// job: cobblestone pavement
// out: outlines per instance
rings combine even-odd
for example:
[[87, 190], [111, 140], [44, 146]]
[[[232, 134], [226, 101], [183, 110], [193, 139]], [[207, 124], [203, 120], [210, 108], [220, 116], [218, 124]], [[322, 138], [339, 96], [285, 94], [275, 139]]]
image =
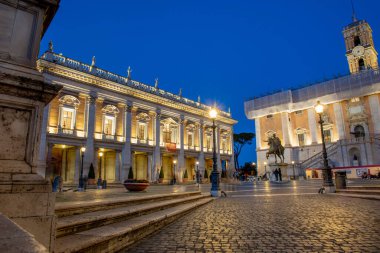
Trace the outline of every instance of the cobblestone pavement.
[[341, 197], [330, 194], [319, 195], [315, 193], [315, 185], [299, 187], [290, 184], [277, 187], [272, 187], [264, 184], [257, 186], [247, 185], [237, 186], [234, 191], [230, 189], [228, 198], [220, 198], [207, 205], [200, 208], [134, 245], [122, 252], [264, 252], [380, 252], [380, 201]]

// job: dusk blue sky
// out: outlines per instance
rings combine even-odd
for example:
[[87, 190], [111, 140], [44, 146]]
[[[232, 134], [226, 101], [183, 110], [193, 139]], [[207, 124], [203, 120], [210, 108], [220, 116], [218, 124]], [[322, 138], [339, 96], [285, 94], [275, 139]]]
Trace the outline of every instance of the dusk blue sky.
[[[199, 94], [203, 103], [212, 105], [215, 101], [224, 111], [231, 107], [232, 116], [240, 122], [233, 128], [235, 132], [254, 132], [254, 122], [245, 117], [243, 104], [245, 99], [275, 90], [284, 89], [318, 81], [339, 74], [348, 74], [348, 69], [342, 32], [342, 28], [351, 22], [352, 13], [350, 0], [196, 0], [121, 0], [117, 1], [83, 0], [63, 0], [57, 13], [42, 41], [41, 53], [47, 49], [48, 41], [53, 40], [55, 52], [80, 61], [90, 63], [92, 56], [96, 56], [96, 66], [126, 76], [126, 69], [131, 66], [133, 79], [152, 85], [158, 76], [160, 88], [177, 94], [182, 87], [184, 97], [196, 100]], [[375, 45], [379, 52], [380, 40], [379, 0], [354, 0], [357, 18], [367, 20], [373, 29]], [[256, 160], [254, 144], [244, 150], [240, 158], [240, 163]]]

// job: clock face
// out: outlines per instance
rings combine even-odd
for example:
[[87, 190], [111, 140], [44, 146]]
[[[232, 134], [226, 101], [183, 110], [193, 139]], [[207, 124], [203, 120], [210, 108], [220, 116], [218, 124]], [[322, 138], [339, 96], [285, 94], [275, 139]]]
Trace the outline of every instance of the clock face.
[[364, 54], [364, 50], [365, 50], [363, 46], [357, 46], [353, 48], [352, 53], [354, 56], [363, 56]]

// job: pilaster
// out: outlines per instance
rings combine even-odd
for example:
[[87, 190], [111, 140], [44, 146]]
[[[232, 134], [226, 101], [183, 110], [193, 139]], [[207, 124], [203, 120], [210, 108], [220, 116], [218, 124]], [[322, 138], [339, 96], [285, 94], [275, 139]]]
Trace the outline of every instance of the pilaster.
[[317, 131], [316, 120], [315, 109], [313, 108], [309, 108], [308, 111], [308, 120], [309, 128], [311, 139], [311, 144], [317, 144]]
[[154, 176], [154, 180], [158, 179], [158, 172], [160, 171], [161, 167], [161, 159], [160, 140], [161, 128], [160, 124], [161, 116], [161, 110], [158, 108], [157, 107], [155, 118], [155, 122], [154, 126], [155, 132], [155, 145], [153, 158]]
[[346, 139], [345, 138], [345, 128], [343, 118], [342, 107], [340, 102], [336, 102], [338, 103], [334, 103], [333, 105], [335, 120], [336, 128], [337, 126], [338, 140]]
[[256, 150], [260, 150], [261, 148], [261, 133], [260, 122], [260, 118], [256, 118], [254, 119], [255, 125], [255, 132], [256, 146]]
[[96, 110], [96, 98], [97, 100], [96, 94], [91, 94], [91, 96], [87, 98], [86, 102], [89, 104], [88, 121], [88, 128], [87, 133], [86, 148], [84, 156], [83, 169], [83, 175], [87, 175], [91, 163], [93, 163], [94, 159], [94, 137]]
[[289, 117], [287, 112], [282, 112], [281, 115], [282, 130], [284, 145], [286, 147], [288, 147], [292, 146], [291, 137], [291, 129], [289, 123]]
[[204, 125], [203, 120], [201, 120], [199, 126], [199, 132], [200, 152], [198, 157], [199, 167], [200, 172], [204, 175], [205, 166], [204, 153]]
[[184, 115], [181, 115], [179, 120], [180, 140], [180, 148], [178, 156], [178, 161], [176, 170], [178, 177], [179, 182], [182, 182], [183, 174], [185, 169], [184, 150], [184, 126], [185, 124]]
[[221, 161], [220, 150], [220, 134], [221, 128], [220, 130], [220, 125], [217, 125], [216, 130], [216, 141], [217, 157], [217, 168], [220, 173], [222, 169]]
[[125, 133], [125, 142], [123, 147], [121, 157], [122, 155], [122, 160], [121, 173], [120, 171], [121, 176], [121, 180], [122, 182], [127, 179], [129, 170], [132, 165], [131, 160], [131, 138], [132, 118], [132, 107], [133, 105], [131, 101], [128, 101], [125, 110], [124, 114], [125, 114], [124, 126], [123, 126]]
[[380, 134], [380, 123], [379, 125], [380, 119], [380, 108], [378, 94], [373, 94], [375, 95], [371, 95], [367, 98], [369, 98], [369, 103], [372, 121], [373, 122], [374, 134]]

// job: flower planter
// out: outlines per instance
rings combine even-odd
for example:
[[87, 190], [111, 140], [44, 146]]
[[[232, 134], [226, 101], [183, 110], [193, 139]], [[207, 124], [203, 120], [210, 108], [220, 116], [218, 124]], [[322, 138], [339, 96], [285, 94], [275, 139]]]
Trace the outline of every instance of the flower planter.
[[[125, 188], [129, 191], [143, 191], [149, 186], [149, 182], [139, 182], [139, 180], [131, 181], [126, 180], [124, 183]], [[143, 181], [147, 181], [145, 180], [140, 180]]]

